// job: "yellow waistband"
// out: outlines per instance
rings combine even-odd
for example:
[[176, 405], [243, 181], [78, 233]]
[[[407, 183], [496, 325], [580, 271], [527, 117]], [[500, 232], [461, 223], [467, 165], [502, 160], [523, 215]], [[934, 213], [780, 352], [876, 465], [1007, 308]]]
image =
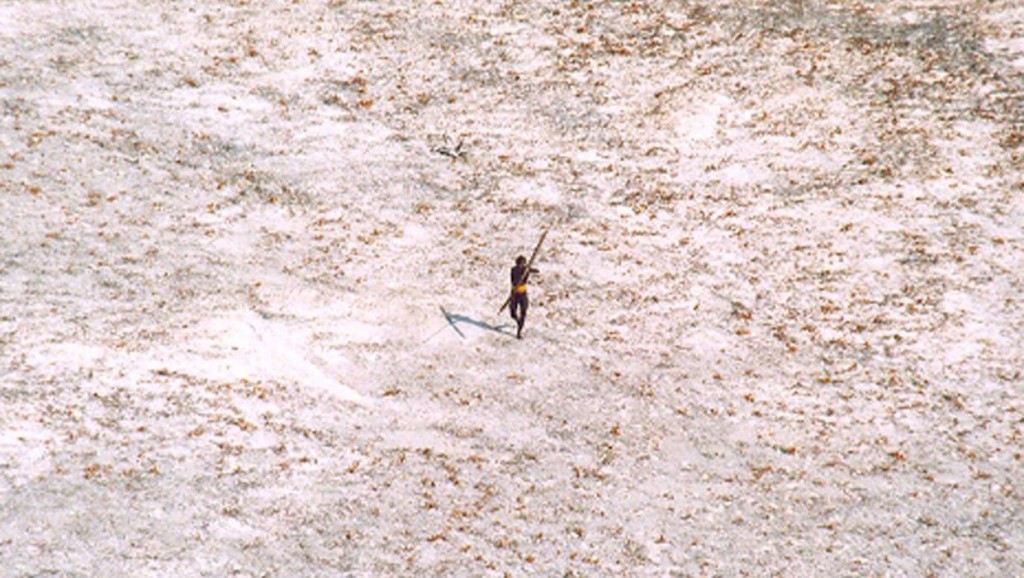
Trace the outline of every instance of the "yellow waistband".
[[520, 285], [518, 285], [514, 287], [514, 292], [518, 294], [522, 294], [527, 292], [527, 286], [524, 284]]

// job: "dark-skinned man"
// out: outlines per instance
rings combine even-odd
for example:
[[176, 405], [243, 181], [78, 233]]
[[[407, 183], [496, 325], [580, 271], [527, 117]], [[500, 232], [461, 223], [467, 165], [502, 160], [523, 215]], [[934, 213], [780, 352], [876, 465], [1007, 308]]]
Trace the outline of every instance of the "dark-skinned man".
[[531, 267], [527, 269], [527, 259], [523, 256], [516, 257], [516, 264], [511, 270], [511, 280], [512, 288], [509, 306], [511, 315], [517, 324], [517, 338], [521, 339], [529, 304], [526, 283], [530, 274], [539, 273], [537, 269]]

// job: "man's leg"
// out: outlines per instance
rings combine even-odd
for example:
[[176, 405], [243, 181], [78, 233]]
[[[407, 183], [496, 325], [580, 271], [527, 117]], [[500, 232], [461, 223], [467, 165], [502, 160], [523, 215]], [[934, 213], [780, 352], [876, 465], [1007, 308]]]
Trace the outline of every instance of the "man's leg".
[[510, 306], [510, 313], [517, 326], [517, 337], [520, 337], [523, 323], [522, 318], [522, 300], [521, 302], [522, 295], [517, 293], [512, 295]]
[[519, 317], [517, 321], [518, 325], [517, 338], [522, 338], [522, 331], [524, 326], [528, 307], [528, 298], [525, 293], [520, 296], [519, 309]]

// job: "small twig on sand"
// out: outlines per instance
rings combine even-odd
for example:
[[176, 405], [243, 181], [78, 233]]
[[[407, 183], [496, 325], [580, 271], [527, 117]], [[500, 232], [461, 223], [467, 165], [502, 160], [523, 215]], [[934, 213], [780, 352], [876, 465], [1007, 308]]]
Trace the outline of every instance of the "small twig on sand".
[[465, 157], [466, 153], [463, 149], [463, 142], [461, 139], [454, 147], [449, 144], [443, 146], [433, 147], [431, 151], [451, 158], [454, 160], [458, 160]]

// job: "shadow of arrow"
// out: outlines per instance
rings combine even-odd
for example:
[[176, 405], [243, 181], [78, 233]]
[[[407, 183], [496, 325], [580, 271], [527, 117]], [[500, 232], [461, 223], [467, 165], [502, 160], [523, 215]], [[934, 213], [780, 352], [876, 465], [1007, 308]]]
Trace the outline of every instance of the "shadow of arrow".
[[503, 334], [504, 335], [512, 336], [512, 333], [506, 331], [508, 325], [495, 326], [479, 320], [463, 315], [449, 312], [442, 306], [440, 308], [445, 318], [457, 334], [464, 339], [466, 337], [462, 330], [459, 328], [459, 324], [467, 324], [478, 328]]

